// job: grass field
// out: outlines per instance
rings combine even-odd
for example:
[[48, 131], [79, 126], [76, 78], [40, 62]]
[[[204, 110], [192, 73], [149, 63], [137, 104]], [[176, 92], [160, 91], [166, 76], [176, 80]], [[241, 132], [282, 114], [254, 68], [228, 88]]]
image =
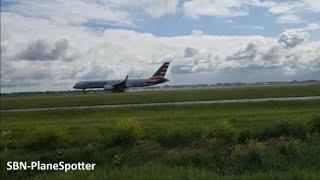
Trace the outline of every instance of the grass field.
[[[1, 174], [4, 178], [21, 179], [25, 178], [38, 179], [98, 179], [102, 176], [107, 179], [236, 179], [318, 179], [320, 172], [320, 101], [300, 101], [298, 102], [273, 102], [230, 104], [166, 106], [148, 107], [136, 107], [97, 109], [44, 111], [40, 112], [7, 112], [1, 113]], [[88, 172], [76, 171], [67, 173], [57, 172], [9, 172], [4, 169], [8, 160], [30, 161], [37, 160], [45, 162], [77, 162], [81, 161], [97, 163], [97, 170]]]
[[117, 104], [161, 102], [193, 101], [211, 100], [230, 99], [264, 98], [277, 97], [311, 96], [320, 96], [320, 84], [309, 84], [307, 85], [294, 85], [288, 86], [284, 85], [280, 86], [252, 87], [230, 88], [206, 89], [195, 89], [183, 90], [161, 91], [138, 92], [118, 93], [96, 93], [84, 95], [83, 94], [65, 95], [37, 96], [17, 96], [15, 97], [1, 96], [1, 109], [29, 108], [46, 107], [71, 106], [88, 105]]

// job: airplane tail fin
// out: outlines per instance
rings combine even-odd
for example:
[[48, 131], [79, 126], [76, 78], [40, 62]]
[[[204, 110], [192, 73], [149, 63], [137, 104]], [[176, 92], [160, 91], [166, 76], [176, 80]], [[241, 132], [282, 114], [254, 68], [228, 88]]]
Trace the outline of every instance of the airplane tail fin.
[[166, 62], [153, 74], [154, 75], [149, 78], [151, 80], [159, 80], [164, 79], [165, 76], [170, 63], [171, 62]]

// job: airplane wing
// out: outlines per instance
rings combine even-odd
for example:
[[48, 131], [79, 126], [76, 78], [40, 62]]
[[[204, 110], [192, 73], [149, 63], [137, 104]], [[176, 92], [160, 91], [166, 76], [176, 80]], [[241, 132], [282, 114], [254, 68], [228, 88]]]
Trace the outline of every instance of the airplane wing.
[[116, 83], [112, 85], [114, 89], [115, 90], [121, 92], [123, 92], [127, 87], [126, 83], [128, 79], [128, 74], [123, 81], [119, 83]]

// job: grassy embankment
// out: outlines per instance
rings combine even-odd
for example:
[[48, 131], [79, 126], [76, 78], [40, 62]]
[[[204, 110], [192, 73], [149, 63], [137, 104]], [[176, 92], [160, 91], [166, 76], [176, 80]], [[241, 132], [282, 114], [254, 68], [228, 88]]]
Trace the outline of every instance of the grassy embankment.
[[[206, 179], [211, 178], [232, 179], [236, 178], [249, 179], [289, 178], [302, 179], [317, 179], [320, 175], [320, 101], [303, 101], [299, 102], [273, 102], [234, 104], [145, 107], [78, 110], [67, 110], [36, 112], [1, 113], [1, 177], [21, 179], [26, 177], [38, 179], [47, 178], [52, 179], [79, 178], [83, 179], [104, 177], [108, 179], [131, 179], [198, 178]], [[5, 163], [10, 160], [28, 161], [40, 160], [44, 162], [77, 162], [81, 161], [97, 163], [96, 171], [82, 172], [78, 171], [66, 173], [60, 172], [6, 172]]]
[[310, 84], [308, 85], [274, 86], [258, 87], [223, 88], [213, 89], [196, 89], [182, 90], [162, 91], [140, 92], [116, 93], [96, 93], [84, 95], [82, 94], [42, 96], [21, 96], [11, 97], [5, 96], [1, 97], [1, 109], [29, 108], [46, 107], [72, 106], [87, 105], [114, 104], [123, 104], [161, 102], [193, 101], [213, 100], [228, 99], [235, 99], [258, 98], [283, 97], [308, 96], [320, 96], [320, 84]]

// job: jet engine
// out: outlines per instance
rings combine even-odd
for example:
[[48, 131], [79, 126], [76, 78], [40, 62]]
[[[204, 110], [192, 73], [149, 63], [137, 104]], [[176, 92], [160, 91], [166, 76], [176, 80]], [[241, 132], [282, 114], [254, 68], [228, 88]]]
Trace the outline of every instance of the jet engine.
[[105, 85], [104, 87], [104, 91], [113, 91], [114, 89], [114, 87], [110, 85]]

